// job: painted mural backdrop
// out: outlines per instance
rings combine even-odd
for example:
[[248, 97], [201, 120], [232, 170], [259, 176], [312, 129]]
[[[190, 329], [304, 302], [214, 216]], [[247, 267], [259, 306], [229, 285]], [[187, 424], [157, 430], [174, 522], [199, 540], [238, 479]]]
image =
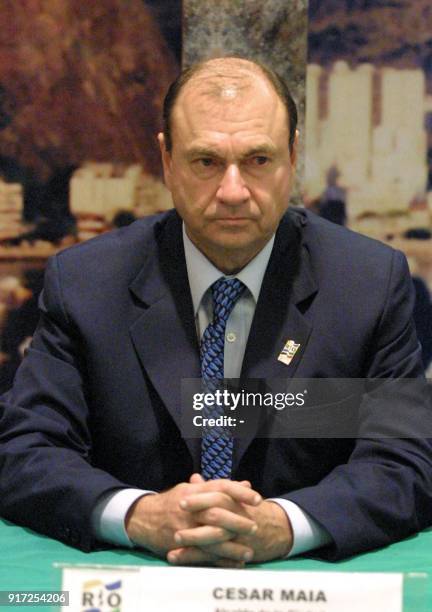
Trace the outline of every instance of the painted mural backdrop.
[[[181, 44], [181, 0], [95, 0], [2, 0], [0, 7], [0, 392], [8, 388], [37, 322], [37, 301], [47, 257], [63, 248], [172, 205], [162, 181], [155, 135], [159, 131], [162, 99], [166, 87], [179, 70], [181, 49], [186, 63], [217, 54], [244, 53], [265, 61], [288, 77], [302, 112], [304, 95], [304, 58], [306, 54], [306, 0], [251, 0], [246, 3], [185, 0], [183, 4], [186, 40]], [[417, 294], [415, 316], [427, 365], [432, 357], [432, 315], [431, 311], [432, 261], [430, 208], [432, 204], [432, 6], [429, 0], [309, 0], [309, 16], [305, 176], [303, 183], [304, 204], [336, 223], [342, 223], [403, 249], [409, 257]]]
[[432, 6], [429, 0], [309, 0], [308, 66], [307, 71], [306, 147], [304, 192], [306, 205], [329, 219], [389, 243], [405, 252], [409, 260], [417, 296], [414, 315], [422, 344], [425, 364], [429, 364], [432, 358], [432, 309], [430, 297], [432, 286], [432, 170]]
[[137, 217], [171, 207], [170, 198], [161, 180], [159, 159], [155, 136], [160, 127], [162, 99], [167, 87], [179, 70], [181, 15], [180, 1], [106, 0], [100, 3], [72, 0], [3, 0], [0, 5], [0, 391], [8, 387], [37, 322], [37, 296], [40, 290], [46, 258], [60, 249], [130, 222]]

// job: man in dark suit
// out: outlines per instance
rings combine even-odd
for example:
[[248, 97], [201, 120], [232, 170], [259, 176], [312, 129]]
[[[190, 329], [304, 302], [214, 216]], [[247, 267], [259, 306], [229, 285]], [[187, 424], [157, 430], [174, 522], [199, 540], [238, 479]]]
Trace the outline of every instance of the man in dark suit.
[[[176, 210], [148, 219], [61, 253], [49, 262], [41, 303], [41, 321], [11, 391], [5, 396], [0, 426], [1, 510], [4, 517], [88, 550], [102, 541], [144, 547], [176, 564], [203, 563], [235, 567], [315, 549], [321, 557], [338, 558], [392, 542], [426, 526], [432, 517], [432, 450], [429, 441], [418, 438], [420, 430], [432, 431], [430, 411], [418, 392], [407, 423], [392, 423], [393, 433], [384, 439], [373, 438], [374, 427], [382, 427], [381, 416], [366, 401], [359, 406], [359, 439], [247, 437], [233, 440], [223, 435], [213, 441], [208, 431], [202, 441], [181, 436], [181, 379], [206, 376], [207, 365], [231, 378], [258, 379], [323, 378], [417, 378], [422, 385], [421, 353], [411, 320], [412, 294], [406, 262], [400, 253], [301, 211], [287, 209], [296, 157], [296, 110], [283, 81], [260, 65], [244, 60], [227, 58], [206, 62], [183, 73], [171, 88], [165, 102], [165, 131], [159, 137], [167, 186], [171, 190]], [[216, 456], [208, 460], [208, 449], [215, 442]], [[208, 461], [217, 468], [207, 477]], [[231, 312], [223, 319], [220, 311], [229, 307]]]

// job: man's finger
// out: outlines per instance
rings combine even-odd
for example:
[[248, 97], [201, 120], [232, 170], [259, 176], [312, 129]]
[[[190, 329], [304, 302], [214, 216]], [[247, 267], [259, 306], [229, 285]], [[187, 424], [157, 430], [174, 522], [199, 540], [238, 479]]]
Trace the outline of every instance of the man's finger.
[[187, 494], [180, 500], [179, 504], [182, 509], [191, 512], [197, 512], [211, 508], [224, 508], [235, 511], [236, 507], [240, 512], [241, 506], [225, 493], [217, 491], [206, 491]]
[[198, 548], [191, 547], [189, 548], [180, 548], [169, 551], [167, 557], [168, 562], [175, 565], [200, 565], [221, 567], [230, 568], [243, 568], [246, 562], [242, 561], [237, 561], [232, 559], [216, 557], [208, 552], [205, 551]]
[[206, 482], [210, 491], [220, 491], [228, 495], [237, 502], [255, 506], [260, 504], [263, 498], [255, 491], [237, 482], [226, 479], [219, 479]]
[[255, 534], [257, 532], [258, 526], [254, 520], [240, 514], [234, 510], [232, 511], [218, 507], [214, 507], [209, 509], [194, 513], [193, 518], [197, 523], [205, 525], [218, 526], [238, 535], [243, 535], [247, 536]]
[[203, 477], [199, 473], [195, 473], [191, 475], [189, 482], [192, 484], [197, 484], [204, 483], [205, 481]]
[[172, 564], [179, 565], [213, 565], [216, 558], [213, 555], [198, 548], [179, 548], [171, 550], [167, 554], [167, 561]]
[[205, 552], [223, 558], [228, 558], [237, 561], [251, 562], [255, 553], [252, 548], [241, 543], [230, 540], [222, 543], [209, 545], [204, 547]]
[[[202, 476], [202, 475], [198, 473], [195, 473], [190, 476], [189, 482], [192, 484], [197, 484], [204, 483], [206, 482]], [[242, 481], [234, 481], [241, 485], [246, 487], [251, 488], [251, 484], [249, 480], [244, 480]]]
[[[239, 535], [253, 535], [257, 530], [257, 525], [254, 520], [244, 515], [242, 507], [232, 502], [229, 504], [218, 503], [218, 498], [214, 498], [212, 494], [201, 494], [196, 496], [195, 495], [193, 500], [189, 500], [185, 510], [194, 513], [193, 520], [202, 525], [209, 525], [221, 527]], [[199, 498], [206, 496], [205, 501]]]
[[214, 526], [202, 525], [204, 526], [195, 527], [190, 529], [180, 530], [174, 534], [174, 541], [180, 546], [200, 546], [219, 543], [231, 539], [235, 534], [219, 526]]
[[202, 482], [193, 483], [196, 488], [196, 493], [207, 492], [219, 492], [224, 493], [237, 502], [255, 506], [260, 504], [263, 498], [255, 491], [248, 486], [237, 482], [226, 479], [218, 479]]

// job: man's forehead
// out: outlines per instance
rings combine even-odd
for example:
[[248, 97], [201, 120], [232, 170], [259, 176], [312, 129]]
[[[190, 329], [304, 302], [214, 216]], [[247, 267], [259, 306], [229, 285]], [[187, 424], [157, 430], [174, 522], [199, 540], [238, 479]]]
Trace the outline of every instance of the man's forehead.
[[206, 78], [204, 79], [215, 78], [237, 79], [252, 78], [267, 78], [260, 66], [248, 60], [239, 58], [217, 58], [204, 62], [194, 73], [189, 82], [195, 79]]
[[260, 68], [246, 61], [223, 62], [213, 61], [208, 65], [206, 64], [185, 83], [174, 105], [172, 112], [172, 127], [174, 131], [180, 130], [183, 138], [194, 138], [204, 131], [212, 131], [214, 125], [215, 132], [235, 133], [237, 129], [247, 136], [247, 132], [266, 133], [270, 136], [275, 130], [280, 133], [287, 131], [289, 122], [286, 106], [267, 77]]
[[251, 115], [261, 115], [276, 114], [276, 109], [280, 106], [280, 111], [285, 117], [285, 109], [283, 103], [272, 87], [263, 76], [247, 73], [240, 76], [207, 74], [203, 73], [193, 78], [185, 85], [176, 102], [173, 111], [173, 126], [177, 121], [191, 123], [201, 117], [208, 120], [221, 116], [231, 120], [237, 116], [245, 117], [246, 111]]
[[204, 68], [192, 77], [185, 85], [179, 97], [178, 103], [181, 103], [182, 97], [201, 99], [206, 98], [222, 101], [233, 100], [250, 92], [251, 88], [267, 92], [271, 95], [276, 95], [276, 93], [268, 81], [264, 74], [256, 69], [246, 68], [242, 66], [235, 66], [234, 68], [226, 67], [223, 69], [215, 69], [211, 67]]
[[239, 88], [238, 88], [237, 84], [234, 84], [230, 83], [232, 84], [227, 84], [222, 87], [221, 92], [221, 98], [224, 99], [230, 100], [236, 98], [239, 92]]

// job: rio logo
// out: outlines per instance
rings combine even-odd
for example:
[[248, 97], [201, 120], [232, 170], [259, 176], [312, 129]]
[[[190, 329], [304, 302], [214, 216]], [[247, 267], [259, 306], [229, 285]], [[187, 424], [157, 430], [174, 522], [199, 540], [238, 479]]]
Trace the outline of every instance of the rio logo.
[[81, 604], [82, 606], [82, 612], [121, 612], [122, 598], [122, 582], [121, 580], [107, 584], [100, 580], [87, 581], [83, 584]]

